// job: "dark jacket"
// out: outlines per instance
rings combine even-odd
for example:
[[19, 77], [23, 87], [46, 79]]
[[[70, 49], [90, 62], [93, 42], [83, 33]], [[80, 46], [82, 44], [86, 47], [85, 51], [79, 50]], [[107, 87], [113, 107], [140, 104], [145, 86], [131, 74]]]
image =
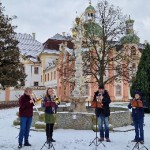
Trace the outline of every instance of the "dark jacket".
[[[129, 109], [133, 108], [132, 109], [132, 115], [133, 119], [135, 119], [136, 120], [141, 118], [144, 117], [144, 108], [143, 107], [141, 108], [136, 108], [138, 107], [134, 108], [132, 107], [131, 102], [130, 102], [128, 106]], [[144, 101], [142, 100], [141, 100], [142, 102]]]
[[[106, 117], [110, 116], [110, 110], [109, 105], [111, 102], [110, 96], [109, 95], [107, 91], [105, 89], [104, 92], [102, 95], [103, 97], [102, 101], [103, 107], [101, 108], [95, 108], [95, 113], [97, 117], [101, 114], [102, 114]], [[98, 90], [97, 92], [95, 92], [94, 96], [93, 101], [96, 101], [96, 98], [99, 94]]]
[[22, 117], [32, 117], [33, 115], [33, 108], [34, 104], [32, 103], [30, 103], [31, 98], [29, 97], [31, 96], [25, 94], [23, 95], [19, 98], [19, 116]]

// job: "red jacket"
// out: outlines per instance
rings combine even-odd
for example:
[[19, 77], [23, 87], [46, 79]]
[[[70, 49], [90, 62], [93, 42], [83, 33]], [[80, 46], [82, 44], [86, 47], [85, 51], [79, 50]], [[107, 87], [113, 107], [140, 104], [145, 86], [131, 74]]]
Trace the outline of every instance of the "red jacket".
[[21, 96], [19, 100], [19, 116], [22, 117], [32, 117], [33, 115], [33, 108], [34, 104], [32, 103], [30, 103], [31, 98], [29, 97], [31, 96], [25, 94]]

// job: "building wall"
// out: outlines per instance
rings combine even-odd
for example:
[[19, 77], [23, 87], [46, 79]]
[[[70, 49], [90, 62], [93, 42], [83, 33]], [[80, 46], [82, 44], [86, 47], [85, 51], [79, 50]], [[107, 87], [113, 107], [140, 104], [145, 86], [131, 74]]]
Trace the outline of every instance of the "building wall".
[[[24, 94], [24, 89], [16, 89], [12, 88], [8, 88], [5, 90], [0, 90], [0, 101], [11, 101], [18, 100], [19, 97], [23, 94]], [[37, 98], [40, 98], [44, 96], [46, 92], [46, 88], [42, 87], [43, 88], [33, 89], [33, 93], [35, 94]]]
[[[129, 83], [122, 78], [121, 81], [114, 81], [110, 83], [105, 85], [105, 88], [108, 92], [112, 101], [129, 101], [130, 98], [131, 100], [130, 91], [130, 83]], [[63, 98], [61, 99], [65, 99], [65, 97], [68, 97], [68, 100], [70, 95], [71, 97], [71, 93], [70, 88], [67, 88], [67, 84], [64, 81], [62, 75], [60, 77], [59, 74], [57, 78], [58, 82], [57, 87], [58, 95], [61, 95], [59, 96]], [[137, 45], [135, 44], [128, 44], [128, 47], [127, 52], [130, 53], [131, 53], [130, 50], [134, 47], [136, 51], [136, 55], [133, 57], [135, 57], [134, 62], [131, 62], [136, 64], [135, 71], [135, 72], [137, 71], [137, 67], [139, 62], [139, 58], [141, 57], [141, 53], [138, 49]], [[89, 83], [88, 87], [89, 87], [88, 95], [87, 95], [89, 100], [92, 100], [95, 92], [98, 90], [98, 86], [97, 83], [91, 84], [93, 83]], [[109, 71], [105, 73], [107, 74], [106, 78], [109, 77], [114, 76], [115, 72], [116, 71]], [[63, 53], [61, 56], [60, 54], [59, 60], [60, 60], [64, 63], [62, 64], [66, 64], [66, 62], [64, 62]], [[93, 80], [95, 79], [91, 79], [91, 82], [95, 81]], [[67, 91], [67, 92], [65, 91], [66, 89]], [[115, 64], [110, 64], [113, 65]], [[65, 93], [67, 94], [64, 94]]]
[[[24, 65], [25, 71], [25, 72], [27, 76], [25, 80], [25, 87], [32, 86], [34, 86], [34, 82], [38, 82], [40, 87], [41, 86], [43, 85], [41, 81], [41, 66], [39, 65], [30, 64], [26, 64]], [[39, 73], [37, 74], [34, 73], [34, 69], [36, 67], [38, 67], [39, 72], [38, 70]]]

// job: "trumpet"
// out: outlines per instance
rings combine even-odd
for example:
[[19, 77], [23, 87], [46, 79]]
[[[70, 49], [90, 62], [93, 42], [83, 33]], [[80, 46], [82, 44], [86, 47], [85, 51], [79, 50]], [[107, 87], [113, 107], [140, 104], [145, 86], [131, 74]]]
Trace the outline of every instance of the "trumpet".
[[57, 96], [56, 98], [55, 96], [54, 101], [56, 104], [57, 105], [61, 104], [60, 103], [60, 100]]

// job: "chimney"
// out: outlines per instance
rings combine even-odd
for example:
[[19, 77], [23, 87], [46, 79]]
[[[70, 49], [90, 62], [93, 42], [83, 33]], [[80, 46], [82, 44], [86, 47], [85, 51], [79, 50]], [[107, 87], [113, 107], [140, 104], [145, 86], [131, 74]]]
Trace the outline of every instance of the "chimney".
[[65, 32], [62, 32], [62, 35], [65, 36]]
[[37, 34], [33, 33], [32, 32], [32, 36], [35, 41], [35, 35]]

